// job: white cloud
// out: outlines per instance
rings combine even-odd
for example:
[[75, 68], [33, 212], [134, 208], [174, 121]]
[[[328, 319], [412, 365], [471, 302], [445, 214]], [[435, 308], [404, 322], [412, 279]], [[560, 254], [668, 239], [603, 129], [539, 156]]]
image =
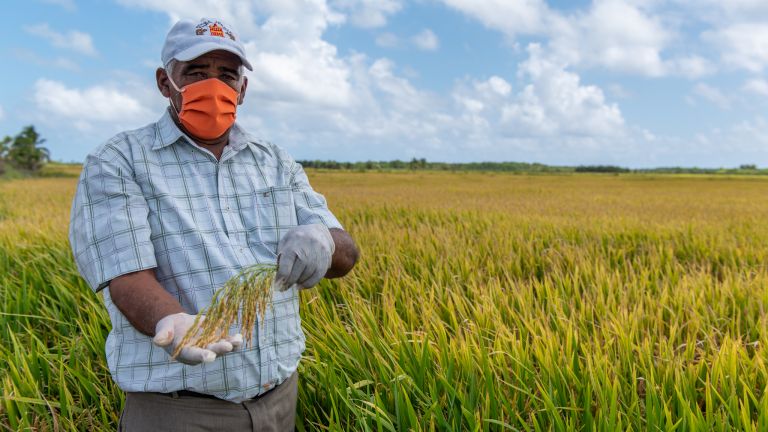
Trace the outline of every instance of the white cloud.
[[[756, 164], [763, 167], [768, 166], [768, 122], [764, 117], [758, 116], [750, 119], [745, 119], [725, 128], [715, 127], [708, 129], [703, 129], [695, 135], [695, 139], [677, 140], [670, 142], [667, 148], [661, 149], [658, 159], [669, 165], [699, 166], [712, 167], [736, 167], [742, 164]], [[711, 157], [716, 154], [716, 158]]]
[[40, 55], [33, 51], [24, 49], [19, 49], [14, 53], [19, 59], [36, 64], [44, 68], [57, 68], [77, 72], [81, 70], [79, 64], [68, 58], [62, 57], [48, 58]]
[[356, 26], [366, 28], [372, 28], [383, 27], [387, 22], [388, 16], [392, 15], [398, 12], [402, 9], [402, 0], [332, 0], [330, 5], [340, 10], [349, 12], [350, 23]]
[[753, 72], [762, 72], [768, 65], [768, 27], [765, 22], [740, 22], [723, 27], [716, 30], [705, 32], [703, 38], [720, 49], [723, 61], [727, 64]]
[[93, 45], [92, 37], [89, 34], [75, 30], [71, 30], [65, 33], [61, 33], [54, 30], [46, 23], [42, 23], [36, 25], [25, 27], [25, 31], [30, 34], [40, 37], [49, 41], [54, 47], [66, 49], [88, 55], [96, 55], [97, 53]]
[[375, 40], [376, 44], [381, 47], [388, 48], [393, 48], [399, 45], [399, 38], [393, 33], [386, 32], [378, 35]]
[[753, 93], [760, 96], [768, 96], [768, 82], [764, 79], [759, 79], [751, 79], [746, 82], [743, 87], [745, 91]]
[[[254, 69], [249, 75], [250, 89], [262, 98], [339, 107], [349, 105], [351, 98], [350, 75], [349, 66], [345, 60], [339, 57], [335, 46], [323, 40], [322, 36], [329, 23], [329, 12], [325, 6], [316, 2], [304, 2], [306, 7], [297, 13], [291, 10], [275, 10], [261, 27], [255, 37], [246, 44], [247, 55]], [[310, 5], [316, 6], [313, 10]]]
[[588, 136], [618, 136], [624, 133], [624, 119], [617, 105], [607, 103], [601, 88], [590, 85], [582, 85], [578, 75], [565, 69], [564, 65], [547, 58], [540, 46], [534, 44], [529, 46], [529, 59], [519, 66], [518, 73], [532, 81], [522, 91], [516, 104], [505, 106], [502, 115], [502, 119], [513, 124], [527, 126], [540, 133]]
[[109, 122], [133, 128], [140, 122], [146, 121], [154, 117], [155, 113], [136, 96], [134, 91], [121, 90], [111, 85], [95, 85], [85, 89], [70, 88], [61, 82], [45, 79], [40, 79], [35, 82], [33, 99], [41, 115], [49, 121], [59, 120], [72, 122], [76, 128], [83, 130], [90, 129], [94, 123], [102, 123]]
[[719, 89], [715, 87], [702, 83], [698, 83], [693, 90], [694, 94], [701, 98], [710, 102], [722, 109], [730, 109], [732, 105], [732, 100]]
[[591, 67], [603, 67], [614, 70], [650, 76], [661, 76], [667, 73], [661, 53], [672, 36], [659, 19], [647, 13], [637, 6], [623, 0], [596, 0], [587, 13], [576, 15], [568, 20], [559, 28], [553, 28], [551, 43], [554, 51], [571, 64], [579, 64]]
[[5, 117], [5, 112], [1, 104], [0, 107], [0, 120], [3, 120]]
[[437, 36], [429, 29], [425, 29], [420, 32], [412, 37], [411, 39], [415, 46], [420, 49], [426, 51], [434, 51], [438, 49], [439, 45], [439, 40]]
[[551, 55], [572, 66], [590, 68], [598, 68], [653, 77], [676, 75], [697, 78], [713, 72], [715, 68], [707, 59], [695, 55], [671, 56], [663, 54], [680, 35], [674, 30], [679, 23], [665, 22], [655, 10], [662, 2], [637, 0], [593, 0], [588, 9], [567, 13], [550, 7], [542, 0], [441, 0], [446, 4], [481, 22], [486, 26], [500, 31], [513, 39], [523, 34], [539, 38], [551, 51]]
[[518, 87], [498, 75], [484, 80], [469, 80], [458, 84], [452, 94], [455, 104], [455, 112], [450, 112], [452, 133], [458, 135], [476, 158], [496, 154], [495, 159], [516, 160], [547, 160], [551, 163], [564, 163], [573, 164], [596, 162], [612, 163], [617, 154], [624, 154], [632, 149], [634, 144], [618, 106], [607, 102], [601, 89], [595, 86], [582, 84], [579, 76], [544, 54], [542, 47], [534, 44], [528, 46], [529, 58], [518, 66]]
[[686, 12], [688, 17], [693, 16], [708, 22], [714, 23], [733, 22], [738, 21], [759, 19], [768, 17], [768, 3], [763, 0], [729, 0], [725, 1], [719, 0], [675, 0], [671, 3], [677, 3], [684, 6]]
[[445, 4], [479, 20], [487, 27], [501, 31], [511, 37], [523, 34], [537, 34], [544, 31], [548, 19], [552, 14], [545, 1], [541, 0], [442, 0]]
[[198, 20], [202, 17], [214, 17], [234, 26], [236, 33], [243, 37], [252, 36], [258, 27], [255, 18], [259, 11], [258, 7], [291, 8], [291, 2], [286, 2], [283, 6], [279, 0], [268, 0], [254, 4], [248, 1], [230, 0], [202, 0], [191, 2], [187, 0], [116, 0], [121, 4], [131, 7], [135, 7], [165, 13], [169, 16], [169, 23], [174, 23], [180, 19]]
[[613, 97], [619, 99], [627, 99], [632, 97], [633, 93], [619, 83], [612, 83], [606, 86], [607, 92]]
[[693, 55], [694, 56], [680, 57], [672, 60], [667, 63], [668, 71], [673, 74], [682, 76], [693, 79], [700, 78], [704, 76], [712, 74], [716, 72], [716, 68], [711, 61], [699, 56]]

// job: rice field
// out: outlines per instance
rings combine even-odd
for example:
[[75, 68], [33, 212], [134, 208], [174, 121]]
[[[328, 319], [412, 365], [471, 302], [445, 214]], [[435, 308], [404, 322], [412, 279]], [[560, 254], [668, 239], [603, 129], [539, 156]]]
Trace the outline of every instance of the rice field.
[[[345, 279], [329, 281], [302, 293], [302, 317], [308, 345], [301, 366], [297, 422], [300, 430], [617, 431], [768, 430], [768, 332], [768, 181], [755, 177], [619, 175], [572, 175], [550, 176], [431, 172], [369, 173], [312, 171], [309, 178], [359, 244], [363, 258]], [[124, 398], [109, 377], [102, 348], [110, 325], [99, 296], [92, 294], [74, 267], [65, 235], [75, 178], [44, 178], [0, 182], [0, 430], [113, 430]]]

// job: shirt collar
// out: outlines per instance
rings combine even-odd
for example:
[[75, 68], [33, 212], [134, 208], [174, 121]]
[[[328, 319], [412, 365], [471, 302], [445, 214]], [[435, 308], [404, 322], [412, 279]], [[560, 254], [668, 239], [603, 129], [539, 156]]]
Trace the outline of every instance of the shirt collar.
[[[181, 131], [174, 121], [170, 113], [170, 108], [168, 108], [163, 115], [157, 122], [157, 134], [151, 150], [157, 150], [175, 143], [180, 139], [185, 139], [189, 142], [194, 145], [193, 141], [185, 134]], [[246, 132], [245, 132], [236, 122], [230, 130], [229, 141], [228, 145], [233, 152], [238, 152], [247, 146], [252, 137]]]

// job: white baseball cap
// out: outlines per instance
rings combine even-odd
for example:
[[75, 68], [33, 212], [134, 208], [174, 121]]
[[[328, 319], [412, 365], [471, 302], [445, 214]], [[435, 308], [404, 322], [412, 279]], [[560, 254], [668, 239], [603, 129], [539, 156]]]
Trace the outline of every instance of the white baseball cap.
[[239, 56], [243, 64], [249, 71], [253, 68], [246, 58], [244, 47], [230, 26], [217, 19], [202, 18], [197, 22], [186, 20], [180, 20], [170, 30], [165, 40], [161, 55], [162, 64], [166, 67], [173, 58], [179, 61], [188, 61], [215, 50], [224, 50]]

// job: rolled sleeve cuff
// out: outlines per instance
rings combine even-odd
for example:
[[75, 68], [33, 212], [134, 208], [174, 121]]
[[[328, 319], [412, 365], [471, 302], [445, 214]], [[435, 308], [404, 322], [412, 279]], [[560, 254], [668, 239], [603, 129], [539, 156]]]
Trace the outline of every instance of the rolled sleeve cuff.
[[98, 292], [107, 287], [114, 278], [127, 274], [143, 270], [151, 269], [157, 267], [153, 246], [150, 242], [144, 242], [121, 250], [117, 250], [110, 253], [102, 253], [99, 260], [90, 260], [80, 271], [94, 292]]
[[325, 208], [314, 208], [312, 209], [301, 209], [298, 213], [299, 225], [305, 225], [319, 223], [324, 225], [329, 229], [333, 228], [344, 229], [337, 219], [330, 211]]

